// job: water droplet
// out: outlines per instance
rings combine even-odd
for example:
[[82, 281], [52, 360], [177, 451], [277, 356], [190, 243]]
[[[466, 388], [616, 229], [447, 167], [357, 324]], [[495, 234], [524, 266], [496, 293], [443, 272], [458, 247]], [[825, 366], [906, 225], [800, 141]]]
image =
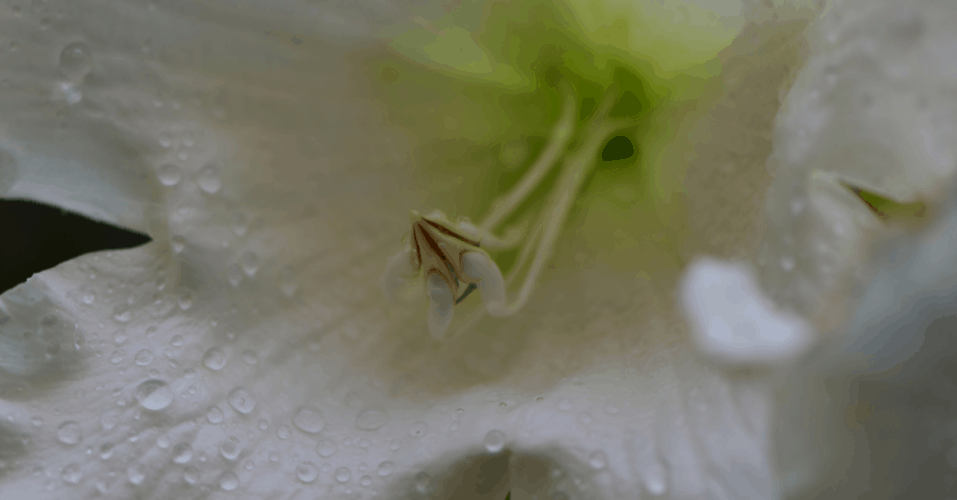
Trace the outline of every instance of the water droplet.
[[141, 406], [148, 410], [156, 411], [164, 409], [170, 405], [173, 399], [173, 393], [167, 384], [160, 380], [151, 379], [143, 382], [134, 390], [134, 396]]
[[409, 431], [409, 435], [414, 438], [422, 437], [426, 434], [428, 430], [428, 425], [424, 422], [418, 421], [413, 423], [410, 427]]
[[241, 214], [235, 214], [232, 221], [231, 226], [233, 231], [236, 236], [241, 237], [247, 233], [248, 229], [248, 224], [245, 217]]
[[358, 413], [354, 422], [355, 427], [360, 430], [375, 430], [380, 428], [388, 422], [389, 418], [388, 412], [386, 410], [379, 408], [370, 408], [361, 411]]
[[214, 424], [218, 424], [222, 422], [224, 418], [224, 415], [222, 410], [216, 406], [212, 406], [208, 408], [206, 413], [206, 417], [209, 422]]
[[278, 462], [280, 458], [279, 454], [276, 452], [270, 452], [268, 457], [271, 462]]
[[233, 437], [229, 437], [223, 441], [220, 446], [220, 452], [225, 459], [232, 461], [237, 459], [242, 450], [241, 444], [237, 438]]
[[247, 275], [251, 277], [255, 275], [259, 268], [259, 258], [255, 253], [251, 252], [245, 252], [240, 258], [239, 263], [243, 270]]
[[119, 345], [123, 343], [127, 340], [128, 336], [127, 337], [126, 331], [121, 329], [114, 333], [114, 342], [118, 345]]
[[255, 466], [255, 463], [251, 460], [246, 460], [243, 465], [244, 469], [248, 470], [252, 470]]
[[184, 250], [185, 246], [185, 238], [180, 235], [175, 235], [171, 237], [171, 246], [175, 254], [179, 254]]
[[214, 347], [207, 350], [203, 357], [203, 364], [212, 371], [219, 371], [225, 366], [227, 361], [226, 354], [221, 350]]
[[316, 450], [319, 455], [325, 458], [329, 457], [334, 454], [336, 450], [336, 446], [332, 441], [328, 440], [321, 440], [317, 445]]
[[137, 365], [144, 366], [149, 365], [153, 361], [154, 357], [153, 353], [147, 349], [139, 350], [133, 359]]
[[175, 347], [180, 347], [185, 344], [184, 343], [184, 338], [180, 335], [174, 335], [171, 340], [171, 344]]
[[497, 430], [491, 430], [486, 435], [484, 441], [486, 449], [492, 453], [498, 453], [503, 449], [507, 438], [504, 432]]
[[350, 480], [352, 475], [350, 469], [345, 467], [341, 467], [335, 470], [335, 478], [338, 482], [342, 483], [346, 483]]
[[563, 398], [559, 403], [559, 409], [562, 411], [568, 411], [572, 409], [573, 405], [570, 400], [566, 399], [568, 398]]
[[287, 298], [291, 298], [296, 292], [299, 286], [294, 273], [291, 267], [287, 265], [282, 268], [279, 275], [279, 286], [280, 290]]
[[579, 413], [578, 418], [579, 422], [583, 424], [583, 425], [587, 425], [591, 423], [592, 419], [592, 418], [589, 412], [588, 412], [582, 411], [584, 412]]
[[414, 483], [417, 491], [423, 494], [428, 493], [431, 482], [431, 477], [427, 473], [423, 472], [418, 472], [414, 478]]
[[239, 485], [239, 479], [234, 473], [230, 472], [225, 472], [220, 479], [220, 486], [223, 490], [228, 491], [232, 491], [236, 489]]
[[101, 426], [104, 431], [108, 431], [115, 427], [119, 423], [120, 419], [120, 414], [115, 411], [109, 411], [101, 415], [100, 420]]
[[167, 163], [160, 166], [158, 170], [158, 178], [163, 185], [169, 187], [174, 186], [180, 182], [182, 178], [182, 170], [176, 165]]
[[260, 419], [258, 423], [258, 425], [259, 429], [264, 431], [268, 429], [268, 421], [265, 419]]
[[221, 188], [221, 181], [218, 173], [215, 167], [211, 166], [205, 166], [200, 172], [197, 177], [197, 183], [202, 190], [210, 194], [216, 194]]
[[120, 363], [124, 359], [125, 355], [125, 351], [122, 349], [117, 349], [111, 354], [110, 359], [111, 363], [116, 364]]
[[177, 303], [181, 310], [188, 310], [192, 306], [193, 302], [193, 298], [191, 293], [186, 290], [182, 290], [177, 296]]
[[130, 321], [132, 313], [131, 313], [129, 305], [125, 303], [121, 303], [114, 307], [114, 319], [119, 322], [124, 323]]
[[83, 479], [83, 474], [78, 464], [72, 463], [63, 468], [62, 474], [63, 481], [69, 484], [77, 484]]
[[363, 475], [360, 479], [360, 484], [365, 487], [367, 487], [371, 485], [373, 481], [371, 477], [367, 475]]
[[145, 480], [145, 475], [144, 470], [142, 466], [138, 464], [135, 464], [128, 467], [127, 472], [127, 477], [130, 483], [137, 486], [142, 484]]
[[602, 469], [607, 465], [607, 458], [605, 453], [600, 450], [596, 450], [589, 455], [589, 465], [593, 468], [597, 470]]
[[199, 478], [199, 471], [196, 467], [192, 466], [188, 466], [184, 471], [183, 477], [185, 482], [190, 485], [194, 485], [198, 482]]
[[57, 437], [61, 443], [69, 445], [74, 445], [78, 443], [82, 440], [82, 434], [79, 426], [76, 422], [68, 421], [60, 425], [57, 430]]
[[74, 42], [64, 47], [61, 52], [59, 58], [59, 65], [61, 73], [68, 79], [77, 82], [81, 81], [91, 70], [93, 65], [92, 56], [92, 51], [86, 43], [82, 42]]
[[324, 418], [322, 413], [319, 409], [312, 405], [304, 405], [298, 409], [292, 421], [298, 428], [307, 433], [314, 434], [319, 432], [324, 428], [325, 424]]
[[780, 265], [781, 269], [785, 272], [791, 272], [795, 267], [795, 261], [793, 257], [787, 256], [782, 256], [780, 260]]
[[244, 387], [239, 386], [233, 389], [227, 396], [227, 400], [232, 407], [237, 411], [243, 414], [248, 414], [253, 411], [256, 405], [256, 402], [251, 392]]
[[242, 355], [243, 360], [246, 364], [251, 365], [256, 365], [258, 361], [258, 356], [256, 352], [252, 350], [245, 350]]
[[227, 278], [230, 283], [233, 287], [237, 287], [241, 282], [243, 278], [243, 272], [241, 268], [238, 264], [232, 264], [227, 267]]
[[187, 443], [181, 443], [176, 445], [173, 449], [173, 462], [179, 464], [183, 464], [187, 463], [192, 459], [193, 453], [191, 445]]
[[311, 462], [303, 462], [296, 467], [296, 474], [299, 479], [305, 483], [311, 483], [318, 477], [319, 471], [318, 467]]
[[100, 458], [104, 460], [108, 459], [112, 456], [113, 452], [113, 443], [105, 443], [100, 447], [99, 454]]
[[280, 425], [276, 430], [277, 437], [283, 440], [285, 440], [289, 438], [291, 434], [291, 430], [288, 426]]
[[168, 436], [164, 434], [160, 434], [162, 435], [157, 436], [156, 441], [157, 446], [162, 449], [166, 449], [170, 447], [171, 442]]
[[610, 415], [615, 415], [619, 413], [620, 409], [615, 403], [611, 402], [607, 402], [602, 406], [605, 412]]
[[380, 463], [377, 469], [378, 475], [384, 477], [388, 476], [392, 474], [395, 468], [394, 462], [389, 461], [385, 461]]

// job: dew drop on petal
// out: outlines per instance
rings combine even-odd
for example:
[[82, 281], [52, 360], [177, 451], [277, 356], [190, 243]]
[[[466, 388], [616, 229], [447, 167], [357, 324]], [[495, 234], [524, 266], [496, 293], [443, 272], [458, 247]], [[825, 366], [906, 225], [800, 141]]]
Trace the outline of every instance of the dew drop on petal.
[[183, 477], [185, 482], [190, 485], [195, 485], [199, 480], [199, 471], [196, 467], [192, 466], [188, 466], [184, 471]]
[[149, 349], [143, 349], [138, 351], [134, 358], [134, 360], [137, 365], [144, 366], [148, 365], [152, 362], [154, 358], [154, 354]]
[[305, 483], [311, 483], [318, 477], [319, 471], [318, 467], [313, 462], [303, 462], [296, 467], [296, 474], [299, 479]]
[[336, 450], [336, 446], [332, 441], [328, 440], [321, 440], [317, 445], [316, 450], [319, 455], [325, 458], [329, 457], [334, 454]]
[[237, 287], [241, 282], [243, 278], [243, 272], [238, 264], [232, 264], [227, 267], [227, 278], [230, 283], [233, 287]]
[[113, 443], [104, 443], [100, 448], [99, 453], [100, 459], [106, 460], [112, 457], [113, 451]]
[[240, 413], [244, 414], [248, 414], [252, 412], [256, 405], [256, 402], [251, 392], [244, 387], [240, 386], [233, 389], [227, 396], [227, 400], [234, 409]]
[[61, 443], [69, 445], [74, 445], [78, 443], [82, 440], [82, 434], [79, 426], [76, 422], [68, 421], [60, 425], [57, 430], [57, 438]]
[[365, 487], [367, 487], [371, 485], [373, 481], [371, 477], [367, 475], [363, 475], [360, 479], [360, 484]]
[[138, 464], [134, 464], [127, 468], [127, 477], [130, 483], [137, 486], [142, 484], [145, 480], [145, 474], [144, 470], [142, 466]]
[[75, 81], [80, 81], [91, 71], [93, 63], [92, 58], [92, 52], [89, 46], [83, 42], [75, 42], [65, 46], [62, 50], [59, 57], [59, 64], [60, 70], [66, 78]]
[[423, 472], [418, 472], [414, 478], [414, 483], [417, 491], [423, 494], [428, 493], [431, 482], [431, 477], [427, 473]]
[[207, 350], [203, 357], [203, 364], [209, 369], [215, 371], [219, 371], [226, 365], [227, 361], [226, 354], [221, 350], [214, 347]]
[[62, 474], [63, 481], [69, 484], [77, 484], [83, 479], [83, 474], [78, 464], [72, 463], [63, 468]]
[[168, 436], [164, 434], [160, 434], [162, 435], [157, 436], [156, 441], [157, 446], [162, 449], [167, 449], [172, 444]]
[[173, 399], [173, 393], [167, 384], [160, 380], [152, 379], [143, 382], [134, 390], [134, 396], [141, 406], [147, 410], [156, 411], [164, 409], [170, 405]]
[[213, 407], [209, 407], [206, 413], [206, 417], [209, 422], [214, 424], [218, 424], [222, 422], [224, 418], [224, 415], [222, 410], [216, 406], [211, 406]]
[[100, 420], [101, 426], [104, 431], [108, 431], [112, 429], [119, 423], [120, 419], [120, 414], [115, 411], [108, 411], [100, 416]]
[[312, 405], [304, 405], [297, 410], [292, 422], [303, 432], [313, 434], [320, 432], [325, 426], [325, 421], [322, 413], [319, 409]]
[[291, 430], [288, 426], [284, 425], [279, 425], [276, 430], [276, 434], [279, 439], [285, 440], [289, 438], [291, 434]]
[[242, 447], [237, 438], [233, 437], [229, 437], [223, 441], [220, 446], [220, 452], [222, 456], [228, 460], [232, 461], [238, 458], [242, 450]]
[[173, 462], [179, 464], [183, 464], [187, 463], [192, 459], [193, 453], [191, 445], [187, 443], [180, 443], [173, 447]]
[[258, 356], [256, 352], [252, 350], [245, 350], [242, 355], [243, 360], [246, 364], [251, 365], [256, 365], [258, 361]]
[[602, 469], [607, 465], [607, 458], [605, 453], [600, 450], [596, 450], [589, 455], [588, 460], [591, 467], [597, 470]]
[[390, 461], [381, 462], [377, 468], [377, 472], [379, 476], [385, 477], [390, 475], [394, 472], [395, 467], [394, 463]]
[[206, 166], [198, 174], [196, 182], [201, 189], [207, 193], [212, 194], [216, 194], [221, 188], [221, 181], [218, 173], [215, 167], [211, 166]]
[[232, 491], [236, 489], [239, 485], [239, 480], [235, 473], [230, 472], [226, 472], [221, 476], [220, 481], [220, 486], [223, 490], [228, 491]]
[[276, 452], [270, 452], [268, 457], [271, 462], [278, 462], [280, 458], [279, 454]]
[[380, 408], [370, 408], [361, 411], [358, 413], [354, 422], [355, 427], [360, 430], [374, 430], [378, 429], [387, 423], [389, 419], [388, 411]]
[[180, 335], [174, 335], [171, 340], [171, 344], [175, 347], [180, 347], [185, 344], [184, 338]]
[[245, 252], [240, 258], [239, 263], [243, 270], [249, 277], [253, 277], [259, 269], [259, 258], [255, 253], [251, 252]]
[[422, 437], [426, 434], [428, 430], [428, 425], [424, 422], [418, 421], [413, 423], [410, 427], [409, 431], [409, 435], [414, 438]]
[[506, 437], [505, 433], [499, 430], [491, 430], [485, 435], [484, 443], [487, 450], [492, 453], [498, 453], [503, 449], [506, 442]]
[[265, 419], [260, 419], [258, 423], [258, 425], [259, 429], [264, 431], [268, 429], [268, 421]]
[[158, 177], [162, 185], [170, 187], [174, 186], [180, 182], [182, 178], [181, 168], [173, 164], [164, 164], [159, 167]]
[[185, 238], [180, 235], [175, 235], [171, 237], [171, 246], [174, 253], [179, 254], [184, 250], [185, 246]]
[[342, 483], [346, 483], [351, 479], [352, 475], [350, 470], [346, 467], [341, 467], [335, 470], [335, 478], [338, 482]]

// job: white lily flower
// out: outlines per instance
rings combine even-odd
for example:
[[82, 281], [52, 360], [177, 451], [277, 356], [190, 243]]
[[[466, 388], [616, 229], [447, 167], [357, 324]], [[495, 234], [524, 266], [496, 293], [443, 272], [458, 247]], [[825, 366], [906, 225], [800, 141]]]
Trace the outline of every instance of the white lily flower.
[[[821, 387], [851, 388], [861, 370], [877, 373], [902, 362], [866, 341], [896, 296], [857, 292], [876, 273], [875, 288], [892, 279], [869, 256], [874, 242], [894, 233], [856, 195], [939, 206], [954, 172], [953, 28], [956, 8], [942, 1], [854, 0], [828, 6], [791, 2], [393, 2], [36, 1], [0, 7], [0, 196], [42, 202], [149, 235], [153, 241], [135, 249], [87, 254], [45, 271], [0, 296], [0, 498], [383, 498], [490, 499], [779, 498], [827, 489], [848, 469], [850, 490], [870, 483], [852, 455], [863, 431], [840, 432], [845, 404]], [[410, 210], [442, 209], [451, 219], [418, 216], [419, 231], [447, 230], [466, 250], [459, 263], [402, 247]], [[426, 269], [419, 282], [432, 302], [389, 303], [381, 288], [401, 299], [409, 261]], [[587, 127], [608, 88], [620, 91], [609, 114], [637, 124], [630, 129]], [[950, 218], [926, 231], [914, 262], [950, 259], [940, 242]], [[599, 161], [614, 132], [639, 151], [630, 161]], [[565, 129], [560, 80], [575, 84], [579, 120]], [[916, 264], [907, 270], [917, 291], [940, 285], [943, 274]], [[508, 190], [535, 169], [536, 159], [561, 173], [529, 177], [529, 189]], [[871, 451], [871, 464], [892, 454], [889, 440]], [[486, 224], [449, 226], [458, 216], [487, 217]], [[503, 233], [500, 250], [472, 244]], [[468, 310], [457, 336], [451, 310]], [[510, 280], [526, 261], [533, 280]], [[471, 284], [485, 301], [463, 301]]]

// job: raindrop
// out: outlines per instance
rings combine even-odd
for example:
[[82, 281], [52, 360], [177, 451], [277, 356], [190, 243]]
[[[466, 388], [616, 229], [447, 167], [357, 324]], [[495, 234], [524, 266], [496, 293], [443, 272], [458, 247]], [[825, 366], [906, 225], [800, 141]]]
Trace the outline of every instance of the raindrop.
[[290, 266], [285, 266], [280, 270], [279, 281], [279, 287], [281, 291], [287, 298], [291, 298], [295, 294], [298, 289], [298, 283], [296, 280], [294, 272]]
[[503, 449], [506, 442], [506, 437], [505, 433], [499, 430], [491, 430], [486, 435], [484, 441], [486, 449], [492, 453], [498, 453]]
[[619, 413], [620, 409], [615, 403], [611, 402], [607, 402], [602, 406], [605, 412], [610, 415], [615, 415]]
[[220, 446], [220, 452], [225, 459], [232, 461], [237, 459], [243, 449], [237, 438], [233, 437], [229, 437], [223, 441]]
[[351, 478], [351, 470], [345, 467], [341, 467], [335, 470], [335, 478], [338, 482], [343, 483], [348, 482]]
[[783, 256], [780, 260], [780, 265], [781, 269], [785, 272], [791, 272], [795, 267], [795, 261], [793, 257], [787, 256]]
[[325, 423], [323, 415], [319, 409], [312, 405], [304, 405], [297, 410], [296, 414], [293, 418], [293, 423], [301, 430], [307, 433], [314, 434], [319, 432], [325, 427]]
[[171, 246], [175, 254], [179, 254], [184, 250], [185, 246], [185, 238], [180, 235], [174, 235], [171, 239]]
[[133, 359], [137, 365], [144, 366], [149, 365], [153, 361], [154, 357], [153, 353], [147, 349], [139, 350]]
[[191, 445], [187, 443], [181, 443], [176, 445], [173, 449], [173, 462], [179, 464], [183, 464], [187, 463], [192, 459], [193, 453]]
[[280, 458], [279, 454], [276, 452], [270, 452], [268, 457], [270, 461], [274, 462], [278, 462]]
[[251, 460], [247, 460], [243, 465], [244, 469], [248, 470], [252, 470], [255, 466], [255, 463]]
[[414, 438], [422, 437], [426, 434], [428, 430], [428, 425], [424, 422], [418, 421], [413, 423], [410, 427], [409, 431], [409, 435]]
[[127, 477], [130, 483], [137, 486], [143, 484], [145, 478], [145, 474], [142, 466], [138, 464], [135, 464], [128, 467], [127, 472]]
[[256, 365], [258, 361], [258, 356], [256, 352], [252, 350], [245, 350], [242, 355], [243, 360], [246, 364], [251, 365]]
[[276, 431], [277, 437], [283, 440], [290, 438], [291, 431], [289, 427], [284, 425], [280, 425]]
[[121, 329], [114, 333], [114, 342], [118, 345], [122, 344], [123, 343], [127, 340], [128, 336], [127, 337], [126, 331]]
[[296, 467], [296, 474], [299, 479], [305, 483], [311, 483], [318, 477], [319, 471], [317, 466], [311, 462], [303, 462]]
[[265, 419], [261, 419], [258, 423], [258, 425], [259, 429], [264, 431], [268, 429], [268, 421]]
[[62, 477], [63, 481], [69, 484], [77, 484], [83, 479], [83, 475], [78, 464], [72, 463], [63, 468]]
[[79, 425], [75, 422], [69, 421], [60, 425], [57, 430], [57, 436], [59, 441], [64, 444], [70, 445], [74, 445], [78, 443], [82, 440], [82, 434]]
[[590, 466], [596, 470], [603, 469], [607, 464], [607, 458], [605, 452], [598, 450], [591, 453], [588, 458]]
[[360, 484], [365, 487], [369, 487], [372, 483], [372, 479], [371, 477], [367, 475], [363, 475], [360, 479]]
[[113, 443], [104, 443], [100, 448], [99, 455], [101, 459], [106, 460], [112, 456], [113, 452]]
[[177, 165], [167, 163], [160, 166], [158, 172], [158, 177], [161, 183], [165, 186], [174, 186], [180, 182], [182, 178], [182, 173], [180, 167], [176, 166]]
[[118, 305], [114, 307], [114, 319], [119, 322], [123, 322], [124, 323], [130, 321], [132, 314], [128, 305], [124, 303]]
[[217, 171], [213, 166], [206, 166], [199, 172], [197, 179], [197, 183], [202, 190], [210, 194], [215, 194], [221, 189], [221, 181]]
[[246, 274], [251, 277], [255, 275], [259, 268], [259, 258], [255, 253], [251, 252], [245, 252], [240, 258], [239, 262], [241, 267]]
[[177, 303], [181, 310], [188, 310], [192, 306], [193, 302], [192, 294], [186, 290], [182, 290], [177, 296]]
[[212, 371], [219, 371], [225, 366], [227, 361], [226, 354], [221, 350], [214, 347], [207, 350], [203, 357], [203, 364]]
[[156, 443], [159, 448], [164, 449], [168, 449], [171, 443], [169, 437], [166, 435], [159, 435], [156, 439]]
[[185, 344], [184, 343], [184, 338], [180, 335], [174, 335], [171, 340], [171, 344], [175, 347], [180, 347]]
[[196, 467], [188, 466], [184, 471], [183, 477], [185, 482], [190, 485], [194, 485], [198, 482], [199, 478], [199, 471]]
[[206, 417], [209, 422], [213, 424], [218, 424], [222, 422], [224, 418], [224, 415], [222, 410], [216, 406], [212, 406], [208, 408], [206, 413]]
[[111, 363], [116, 364], [120, 363], [124, 359], [125, 355], [125, 351], [122, 349], [117, 349], [111, 354], [110, 359]]
[[389, 461], [385, 461], [380, 463], [377, 469], [378, 475], [384, 477], [388, 476], [392, 474], [395, 468], [394, 462]]
[[427, 473], [423, 472], [418, 472], [414, 478], [415, 487], [418, 492], [423, 494], [428, 493], [431, 481], [430, 477]]
[[228, 266], [227, 271], [227, 278], [231, 285], [235, 287], [239, 285], [243, 278], [243, 272], [241, 268], [238, 264], [233, 264]]
[[237, 411], [243, 414], [248, 414], [253, 411], [256, 405], [256, 402], [251, 392], [244, 387], [240, 386], [233, 389], [227, 396], [227, 400], [232, 407]]
[[173, 393], [165, 382], [153, 379], [142, 382], [135, 390], [134, 396], [141, 406], [148, 410], [156, 411], [164, 409], [169, 406], [173, 399]]
[[236, 236], [241, 237], [247, 233], [248, 229], [248, 225], [245, 217], [241, 214], [235, 214], [232, 221], [231, 228]]
[[223, 490], [228, 491], [232, 491], [236, 489], [239, 485], [239, 479], [234, 473], [230, 472], [226, 472], [221, 476], [220, 481], [220, 486]]
[[108, 431], [115, 427], [119, 423], [120, 419], [120, 414], [115, 411], [109, 411], [101, 415], [100, 420], [101, 426], [104, 431]]
[[92, 54], [91, 50], [87, 44], [82, 42], [74, 42], [64, 47], [61, 52], [59, 58], [59, 62], [60, 70], [67, 79], [77, 82], [81, 81], [92, 70]]
[[329, 457], [335, 453], [336, 447], [334, 443], [328, 440], [321, 440], [317, 445], [316, 452], [321, 456], [325, 458]]
[[354, 422], [355, 427], [360, 430], [374, 430], [378, 429], [387, 423], [389, 419], [388, 411], [380, 408], [370, 408], [361, 411], [358, 413]]
[[41, 427], [43, 424], [43, 420], [40, 416], [35, 416], [31, 418], [31, 424], [35, 427]]

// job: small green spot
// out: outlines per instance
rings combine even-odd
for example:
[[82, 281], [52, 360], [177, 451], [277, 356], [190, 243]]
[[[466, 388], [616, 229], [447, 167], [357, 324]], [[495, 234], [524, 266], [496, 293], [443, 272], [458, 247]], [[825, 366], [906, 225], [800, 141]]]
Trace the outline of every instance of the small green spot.
[[602, 161], [614, 161], [627, 159], [632, 157], [636, 153], [631, 139], [625, 136], [617, 136], [608, 141], [608, 142], [602, 151], [601, 156]]

